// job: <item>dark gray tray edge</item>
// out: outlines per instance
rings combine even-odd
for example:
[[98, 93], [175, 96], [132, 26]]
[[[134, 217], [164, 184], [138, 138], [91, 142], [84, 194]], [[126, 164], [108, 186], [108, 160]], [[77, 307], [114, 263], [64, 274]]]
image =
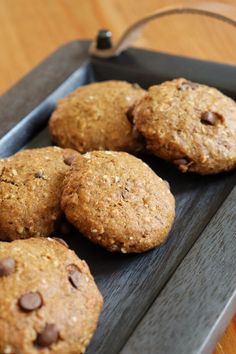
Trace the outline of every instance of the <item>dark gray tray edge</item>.
[[[60, 47], [46, 58], [42, 62], [16, 83], [16, 84], [0, 97], [0, 105], [1, 109], [0, 114], [0, 138], [4, 136], [7, 133], [36, 107], [40, 105], [44, 100], [89, 58], [88, 51], [90, 41], [72, 41]], [[38, 85], [32, 85], [32, 81], [38, 82]], [[69, 48], [70, 56], [67, 55], [67, 47]]]
[[199, 351], [200, 354], [204, 354], [211, 353], [215, 346], [217, 342], [223, 334], [230, 321], [231, 321], [236, 311], [236, 290], [235, 290], [224, 309], [224, 310], [219, 317], [209, 334], [203, 343], [202, 346]]
[[[236, 309], [236, 259], [235, 255], [236, 251], [235, 233], [236, 225], [236, 186], [232, 191], [218, 210], [192, 248], [181, 263], [164, 288], [129, 338], [120, 353], [125, 354], [143, 353], [154, 354], [208, 354], [212, 352], [217, 341], [226, 328]], [[220, 289], [218, 285], [221, 279], [225, 279]], [[226, 248], [228, 258], [225, 260]], [[188, 293], [190, 298], [185, 298]]]

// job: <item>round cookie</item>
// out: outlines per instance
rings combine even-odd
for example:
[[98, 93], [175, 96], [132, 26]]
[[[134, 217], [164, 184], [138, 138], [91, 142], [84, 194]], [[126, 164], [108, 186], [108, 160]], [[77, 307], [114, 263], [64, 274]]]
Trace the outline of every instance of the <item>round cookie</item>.
[[53, 141], [58, 145], [62, 147], [72, 148], [82, 153], [94, 150], [109, 150], [126, 151], [134, 153], [142, 149], [143, 145], [143, 141], [131, 122], [129, 118], [129, 110], [134, 104], [138, 100], [145, 95], [146, 91], [142, 90], [137, 84], [133, 84], [123, 81], [107, 81], [91, 84], [81, 87], [63, 99], [59, 101], [58, 105], [51, 117], [49, 123], [49, 130]]
[[64, 150], [57, 147], [47, 147], [45, 148], [24, 150], [6, 159], [0, 161], [0, 240], [11, 240], [39, 236], [50, 236], [59, 225], [62, 215], [60, 207], [60, 200], [62, 189], [62, 181], [73, 160], [78, 154], [77, 152], [69, 149]]
[[165, 239], [172, 225], [175, 214], [175, 201], [167, 183], [159, 177], [143, 162], [135, 157], [124, 152], [97, 151], [82, 155], [74, 160], [70, 173], [66, 173], [61, 202], [61, 206], [68, 220], [92, 241], [104, 247], [110, 251], [133, 252], [143, 252], [161, 244]]
[[7, 354], [54, 354], [72, 354], [83, 353], [95, 330], [103, 301], [86, 263], [78, 258], [75, 253], [56, 240], [44, 238], [32, 238], [25, 240], [16, 240], [10, 243], [0, 242], [0, 354]]
[[166, 82], [160, 85], [153, 86], [149, 88], [147, 96], [142, 99], [136, 106], [133, 111], [134, 121], [137, 128], [146, 139], [147, 149], [158, 156], [172, 162], [183, 172], [189, 171], [198, 173], [203, 175], [208, 174], [212, 174], [233, 169], [236, 167], [236, 103], [231, 99], [221, 93], [217, 89], [191, 82], [182, 78]]

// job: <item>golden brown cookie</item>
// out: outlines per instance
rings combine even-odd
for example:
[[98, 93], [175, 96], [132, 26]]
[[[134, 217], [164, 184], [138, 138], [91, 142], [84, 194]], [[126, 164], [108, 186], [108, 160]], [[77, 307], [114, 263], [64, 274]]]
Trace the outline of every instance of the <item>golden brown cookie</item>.
[[0, 354], [51, 354], [72, 354], [83, 353], [91, 338], [96, 328], [97, 321], [102, 307], [102, 297], [98, 290], [86, 263], [78, 258], [75, 253], [56, 240], [44, 238], [32, 238], [25, 240], [17, 240], [10, 243], [0, 242]]
[[69, 149], [64, 150], [57, 147], [47, 147], [38, 149], [24, 150], [9, 158], [0, 161], [0, 240], [11, 240], [36, 236], [48, 236], [52, 234], [60, 222], [62, 214], [60, 207], [60, 200], [62, 188], [62, 183], [65, 174], [68, 170], [73, 160], [78, 154], [77, 152]]
[[233, 169], [236, 167], [236, 103], [214, 88], [191, 82], [181, 78], [166, 82], [160, 85], [153, 86], [149, 88], [147, 96], [140, 101], [133, 111], [134, 119], [137, 128], [146, 139], [147, 149], [158, 156], [172, 162], [183, 172], [189, 171], [203, 174], [212, 174]]
[[53, 141], [61, 147], [72, 148], [82, 153], [93, 150], [109, 150], [126, 151], [134, 153], [142, 149], [142, 140], [133, 125], [129, 118], [129, 110], [137, 100], [144, 96], [145, 92], [137, 84], [133, 84], [123, 81], [105, 81], [84, 86], [78, 89], [65, 98], [59, 101], [58, 105], [49, 122], [49, 130]]
[[143, 162], [135, 157], [124, 152], [99, 151], [84, 154], [75, 159], [70, 172], [65, 176], [61, 205], [68, 220], [92, 241], [101, 245], [110, 251], [133, 252], [143, 252], [161, 244], [165, 239], [172, 225], [175, 214], [175, 201], [167, 183], [159, 177]]

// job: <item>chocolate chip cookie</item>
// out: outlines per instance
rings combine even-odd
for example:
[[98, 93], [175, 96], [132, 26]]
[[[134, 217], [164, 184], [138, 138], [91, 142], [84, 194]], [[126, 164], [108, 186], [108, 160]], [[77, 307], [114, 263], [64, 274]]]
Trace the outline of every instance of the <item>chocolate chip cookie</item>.
[[0, 240], [11, 240], [39, 236], [50, 236], [59, 225], [62, 215], [60, 207], [60, 199], [62, 188], [62, 183], [65, 174], [68, 170], [73, 160], [78, 154], [77, 152], [69, 149], [63, 149], [56, 147], [47, 147], [38, 149], [24, 150], [9, 158], [0, 161]]
[[136, 106], [133, 111], [134, 119], [137, 128], [146, 139], [147, 147], [151, 152], [162, 158], [172, 162], [183, 172], [189, 171], [198, 173], [203, 175], [208, 174], [213, 174], [233, 169], [236, 167], [236, 103], [231, 99], [214, 88], [191, 82], [183, 78], [165, 82], [160, 85], [156, 85], [149, 88], [148, 93]]
[[87, 237], [94, 242], [104, 247], [110, 251], [133, 252], [143, 252], [161, 244], [165, 239], [172, 225], [175, 214], [175, 201], [167, 183], [159, 177], [141, 160], [125, 152], [97, 151], [82, 155], [75, 159], [70, 172], [65, 177], [61, 203], [67, 219]]
[[49, 122], [49, 130], [53, 141], [58, 145], [65, 148], [72, 148], [82, 153], [94, 150], [109, 150], [126, 151], [134, 153], [142, 149], [142, 140], [129, 118], [129, 110], [137, 100], [144, 96], [145, 92], [137, 84], [133, 84], [123, 81], [106, 81], [88, 85], [81, 87], [62, 100], [60, 100], [56, 109], [52, 115]]
[[16, 240], [10, 243], [0, 242], [0, 354], [47, 354], [51, 353], [58, 354], [83, 353], [91, 338], [94, 333], [103, 302], [102, 297], [98, 290], [86, 263], [78, 258], [75, 253], [56, 240], [44, 238], [32, 238], [25, 240]]

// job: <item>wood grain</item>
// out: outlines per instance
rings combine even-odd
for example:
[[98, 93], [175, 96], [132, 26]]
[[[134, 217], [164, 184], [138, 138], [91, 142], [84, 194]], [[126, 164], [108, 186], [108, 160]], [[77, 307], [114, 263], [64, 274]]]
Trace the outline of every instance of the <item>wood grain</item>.
[[[1, 76], [0, 85], [0, 94], [6, 90], [33, 67], [59, 46], [71, 40], [79, 38], [90, 38], [94, 36], [98, 28], [107, 27], [111, 29], [116, 39], [127, 26], [137, 19], [161, 6], [177, 3], [177, 1], [157, 0], [144, 1], [128, 0], [49, 0], [45, 1], [39, 0], [0, 0], [0, 21], [1, 25], [0, 38], [0, 72]], [[153, 49], [231, 63], [236, 64], [236, 37], [230, 25], [220, 23], [216, 20], [211, 20], [197, 16], [182, 15], [164, 19], [159, 22], [150, 24], [145, 31], [143, 37], [137, 42], [141, 46]], [[236, 354], [236, 348], [236, 315], [217, 347], [214, 354]], [[235, 0], [229, 0], [224, 3], [235, 4]]]
[[[126, 0], [49, 0], [45, 1], [39, 0], [0, 0], [0, 21], [1, 25], [0, 38], [0, 71], [1, 75], [0, 86], [0, 94], [12, 85], [23, 75], [59, 46], [68, 41], [78, 38], [90, 38], [94, 37], [98, 28], [107, 27], [111, 29], [116, 39], [127, 26], [143, 15], [151, 12], [160, 6], [177, 3], [177, 0], [152, 0], [146, 1]], [[232, 63], [236, 63], [236, 36], [231, 27], [216, 20], [194, 15], [177, 15], [149, 24], [145, 30], [143, 36], [137, 43], [141, 46], [179, 54], [188, 55]], [[236, 0], [224, 0], [225, 3], [234, 4]]]

